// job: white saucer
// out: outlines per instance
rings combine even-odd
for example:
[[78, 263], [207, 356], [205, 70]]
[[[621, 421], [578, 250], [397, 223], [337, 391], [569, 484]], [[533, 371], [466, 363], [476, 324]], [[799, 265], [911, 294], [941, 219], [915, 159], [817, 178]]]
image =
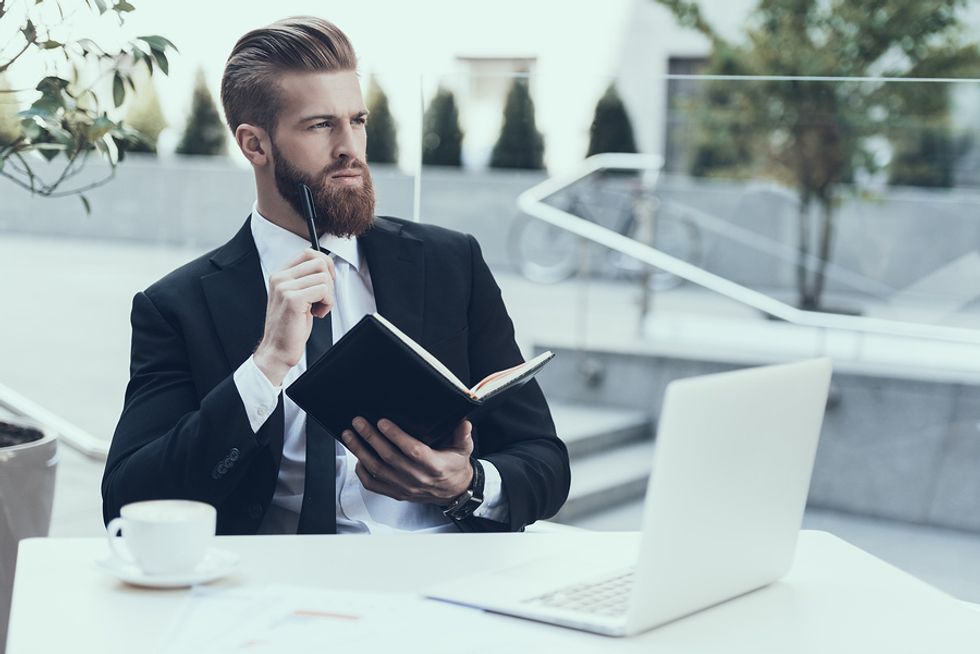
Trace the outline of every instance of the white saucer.
[[238, 565], [239, 556], [235, 553], [224, 550], [211, 548], [202, 562], [191, 572], [176, 574], [146, 574], [133, 563], [126, 562], [113, 555], [95, 562], [105, 572], [127, 583], [138, 586], [157, 588], [177, 588], [206, 583], [227, 575]]

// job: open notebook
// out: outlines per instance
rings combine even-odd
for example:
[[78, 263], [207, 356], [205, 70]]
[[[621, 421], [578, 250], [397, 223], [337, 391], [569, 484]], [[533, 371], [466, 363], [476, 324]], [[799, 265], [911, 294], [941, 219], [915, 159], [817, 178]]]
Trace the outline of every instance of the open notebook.
[[435, 448], [448, 446], [459, 422], [491, 407], [532, 378], [555, 355], [549, 351], [521, 364], [491, 374], [469, 388], [439, 360], [380, 314], [376, 313], [364, 317], [286, 390], [287, 395], [338, 439], [358, 415], [375, 424], [382, 418], [389, 419], [408, 433]]

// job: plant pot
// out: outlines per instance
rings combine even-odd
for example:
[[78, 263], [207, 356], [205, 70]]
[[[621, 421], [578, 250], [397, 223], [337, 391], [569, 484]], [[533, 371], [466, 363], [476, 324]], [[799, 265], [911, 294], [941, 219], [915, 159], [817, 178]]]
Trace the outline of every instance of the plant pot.
[[57, 460], [57, 440], [53, 433], [47, 432], [25, 420], [0, 414], [0, 654], [4, 652], [18, 542], [23, 538], [47, 536], [51, 520]]

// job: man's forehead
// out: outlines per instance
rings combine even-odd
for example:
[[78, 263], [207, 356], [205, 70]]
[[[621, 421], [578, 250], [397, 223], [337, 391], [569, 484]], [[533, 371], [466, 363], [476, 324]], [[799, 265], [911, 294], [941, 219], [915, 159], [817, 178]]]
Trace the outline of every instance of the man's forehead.
[[341, 71], [337, 72], [287, 72], [278, 79], [280, 90], [280, 105], [283, 113], [297, 116], [302, 115], [319, 115], [352, 116], [365, 110], [359, 79], [355, 71]]

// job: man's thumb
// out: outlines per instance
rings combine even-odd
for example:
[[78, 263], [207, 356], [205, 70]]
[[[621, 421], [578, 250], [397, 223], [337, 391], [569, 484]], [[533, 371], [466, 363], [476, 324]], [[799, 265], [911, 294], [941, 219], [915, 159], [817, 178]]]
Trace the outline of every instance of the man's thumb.
[[460, 423], [455, 432], [453, 445], [455, 449], [472, 451], [473, 446], [471, 437], [472, 431], [472, 422], [465, 420]]

